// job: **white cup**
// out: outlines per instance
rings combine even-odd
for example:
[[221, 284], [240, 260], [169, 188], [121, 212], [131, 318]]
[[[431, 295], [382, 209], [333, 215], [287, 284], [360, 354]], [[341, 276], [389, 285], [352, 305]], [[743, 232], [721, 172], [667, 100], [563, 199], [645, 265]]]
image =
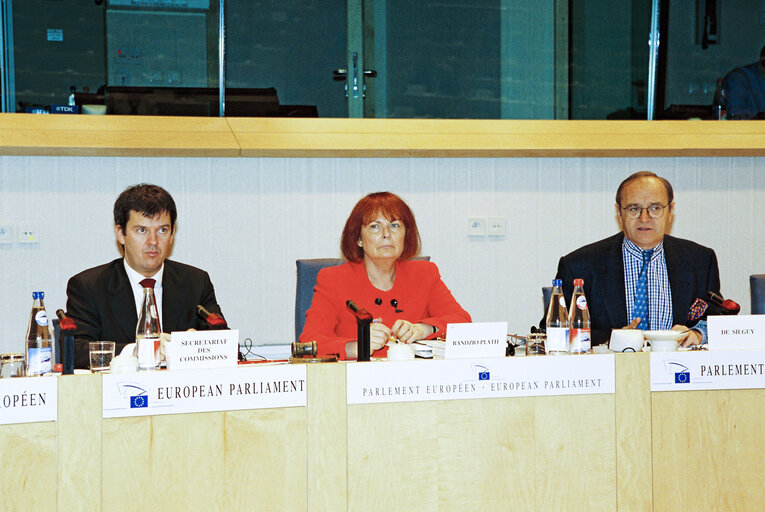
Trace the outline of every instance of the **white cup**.
[[388, 345], [387, 358], [388, 360], [392, 361], [413, 360], [415, 356], [413, 348], [409, 344], [401, 343], [391, 343]]
[[651, 347], [651, 351], [656, 352], [666, 352], [677, 351], [678, 345], [678, 341], [671, 339], [655, 339], [650, 342]]
[[612, 329], [609, 345], [610, 350], [614, 352], [637, 352], [641, 351], [644, 345], [645, 341], [642, 330], [636, 329]]

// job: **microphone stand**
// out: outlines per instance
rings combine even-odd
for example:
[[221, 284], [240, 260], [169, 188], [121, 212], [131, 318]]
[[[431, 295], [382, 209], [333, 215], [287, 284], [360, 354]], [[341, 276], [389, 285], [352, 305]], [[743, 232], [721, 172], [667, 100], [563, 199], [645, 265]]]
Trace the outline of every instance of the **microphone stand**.
[[360, 308], [350, 299], [346, 301], [347, 307], [353, 312], [356, 318], [357, 326], [357, 361], [370, 361], [371, 357], [370, 326], [373, 320], [372, 315], [362, 308]]
[[55, 312], [59, 319], [60, 338], [62, 342], [60, 345], [62, 352], [62, 375], [72, 375], [74, 371], [74, 332], [76, 325], [60, 308]]

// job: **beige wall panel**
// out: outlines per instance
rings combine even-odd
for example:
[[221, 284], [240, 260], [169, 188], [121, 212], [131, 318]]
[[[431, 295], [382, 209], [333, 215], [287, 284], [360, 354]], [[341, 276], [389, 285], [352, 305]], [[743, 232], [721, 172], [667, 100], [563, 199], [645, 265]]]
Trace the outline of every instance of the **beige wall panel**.
[[616, 506], [616, 465], [614, 405], [615, 399], [613, 395], [591, 395], [587, 396], [560, 396], [535, 398], [535, 456], [536, 510], [614, 510]]
[[616, 471], [617, 505], [619, 510], [636, 511], [650, 511], [652, 506], [652, 470], [651, 447], [651, 402], [649, 365], [649, 353], [628, 353], [615, 355], [616, 391], [615, 397], [617, 465]]
[[[348, 444], [346, 406], [346, 368], [344, 364], [329, 363], [319, 365], [311, 364], [307, 366], [307, 405], [308, 508], [312, 511], [332, 512], [346, 509], [347, 504]], [[300, 432], [294, 432], [295, 437], [299, 439]]]
[[[440, 456], [438, 402], [415, 402], [409, 403], [354, 405], [348, 406], [348, 510], [380, 511], [401, 510], [433, 511], [438, 510], [439, 477], [438, 473]], [[455, 467], [451, 471], [461, 471], [462, 467]]]
[[101, 510], [101, 472], [102, 450], [101, 437], [102, 395], [101, 374], [64, 376], [58, 377], [58, 392], [59, 402], [57, 428], [58, 441], [57, 445], [58, 459], [58, 502], [59, 510], [82, 510], [97, 511]]
[[762, 418], [765, 411], [765, 390], [740, 390], [732, 391], [665, 392], [652, 394], [653, 421], [653, 460], [654, 510], [760, 510], [762, 506], [762, 483], [765, 479], [761, 456], [765, 443], [762, 433]]
[[295, 408], [251, 410], [220, 413], [224, 420], [224, 452], [223, 467], [219, 473], [225, 481], [218, 484], [223, 493], [215, 506], [219, 510], [235, 511], [240, 510], [284, 510], [295, 511], [306, 510], [307, 497], [306, 482], [306, 409], [302, 407]]
[[5, 425], [0, 425], [0, 510], [14, 511], [19, 510], [56, 510], [57, 499], [56, 492], [56, 422], [42, 422]]

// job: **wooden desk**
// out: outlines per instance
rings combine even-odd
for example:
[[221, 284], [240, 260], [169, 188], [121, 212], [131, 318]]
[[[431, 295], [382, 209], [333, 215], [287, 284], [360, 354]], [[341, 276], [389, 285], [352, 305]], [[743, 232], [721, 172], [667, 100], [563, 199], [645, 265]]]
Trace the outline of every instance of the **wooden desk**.
[[101, 383], [99, 374], [59, 378], [59, 420], [55, 422], [0, 426], [0, 508], [12, 510], [241, 510], [511, 510], [757, 510], [760, 506], [760, 488], [765, 473], [758, 459], [765, 445], [759, 420], [765, 410], [765, 390], [649, 392], [649, 354], [616, 355], [616, 394], [605, 395], [511, 398], [361, 405], [345, 405], [345, 365], [308, 365], [308, 407], [108, 419], [101, 419]]

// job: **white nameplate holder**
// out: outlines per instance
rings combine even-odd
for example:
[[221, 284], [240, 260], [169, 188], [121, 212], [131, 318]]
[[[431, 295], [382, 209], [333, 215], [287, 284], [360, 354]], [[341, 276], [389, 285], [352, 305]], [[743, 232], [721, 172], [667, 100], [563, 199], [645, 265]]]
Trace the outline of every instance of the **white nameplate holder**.
[[359, 404], [467, 399], [568, 395], [611, 394], [615, 392], [614, 354], [573, 357], [496, 358], [400, 361], [383, 363], [373, 362], [347, 363], [347, 404]]
[[56, 421], [58, 408], [57, 393], [57, 376], [44, 376], [42, 377], [16, 378], [8, 378], [0, 379], [0, 424], [9, 424], [39, 422]]
[[650, 373], [651, 391], [715, 390], [734, 389], [758, 389], [765, 388], [765, 350], [756, 350], [744, 351], [740, 350], [726, 351], [719, 350], [714, 352], [706, 351], [668, 352], [650, 352]]
[[482, 323], [470, 323], [448, 324], [444, 355], [444, 359], [471, 358], [506, 357], [507, 340], [507, 322], [484, 322]]
[[239, 330], [207, 330], [205, 331], [177, 331], [172, 333], [171, 341], [165, 344], [167, 366], [168, 370], [187, 369], [199, 369], [229, 367], [237, 366], [238, 356]]
[[732, 316], [724, 315], [722, 316], [709, 316], [707, 320], [708, 326], [708, 350], [740, 350], [765, 349], [765, 315], [738, 315]]
[[254, 409], [290, 407], [302, 407], [306, 405], [306, 365], [282, 365], [269, 366], [257, 365], [242, 365], [237, 369], [223, 368], [192, 372], [149, 371], [127, 374], [102, 374], [103, 418]]

